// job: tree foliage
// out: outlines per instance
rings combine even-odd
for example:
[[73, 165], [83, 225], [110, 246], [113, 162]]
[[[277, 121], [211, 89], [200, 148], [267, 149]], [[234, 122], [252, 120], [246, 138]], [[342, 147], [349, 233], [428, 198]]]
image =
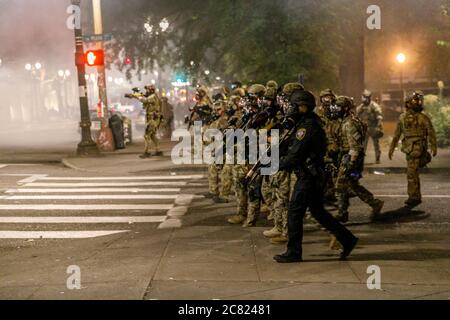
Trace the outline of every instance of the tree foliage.
[[[339, 60], [343, 44], [338, 16], [342, 9], [338, 4], [343, 1], [333, 1], [253, 0], [249, 1], [229, 0], [220, 1], [208, 0], [177, 1], [173, 0], [164, 1], [152, 0], [143, 2], [135, 1], [134, 10], [127, 10], [128, 15], [124, 14], [125, 19], [119, 23], [115, 20], [113, 31], [116, 41], [111, 47], [114, 56], [119, 58], [114, 61], [118, 67], [128, 71], [128, 76], [134, 71], [153, 67], [156, 61], [161, 66], [170, 66], [190, 75], [194, 79], [206, 81], [204, 71], [207, 69], [230, 80], [238, 79], [245, 82], [263, 82], [273, 78], [281, 83], [296, 80], [300, 74], [307, 80], [310, 87], [337, 86]], [[165, 32], [158, 31], [158, 23], [165, 17], [170, 23], [169, 29]], [[127, 67], [123, 63], [123, 55], [131, 56], [133, 63]], [[151, 34], [143, 27], [146, 22], [154, 26]]]

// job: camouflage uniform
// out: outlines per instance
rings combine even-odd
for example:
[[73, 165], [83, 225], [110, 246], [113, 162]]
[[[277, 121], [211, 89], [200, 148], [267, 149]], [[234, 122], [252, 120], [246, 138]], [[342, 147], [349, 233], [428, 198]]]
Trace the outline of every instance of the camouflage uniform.
[[[357, 172], [362, 173], [364, 164], [364, 149], [363, 147], [365, 126], [355, 115], [350, 112], [353, 103], [349, 97], [339, 97], [337, 101], [337, 105], [347, 106], [348, 110], [342, 121], [340, 139], [340, 147], [341, 159], [348, 157], [354, 159], [352, 161]], [[362, 201], [371, 206], [373, 210], [372, 215], [372, 219], [380, 212], [383, 202], [374, 198], [373, 194], [364, 187], [359, 182], [360, 177], [350, 177], [345, 161], [341, 160], [336, 182], [336, 188], [338, 201], [339, 213], [338, 219], [344, 222], [348, 221], [349, 192], [355, 193]]]
[[[245, 164], [231, 164], [232, 176], [232, 183], [235, 190], [235, 195], [236, 199], [237, 209], [236, 215], [233, 216], [228, 219], [228, 222], [232, 224], [240, 224], [246, 220], [247, 216], [248, 201], [248, 197], [247, 186], [242, 182], [250, 169], [250, 166]], [[236, 105], [237, 109], [233, 116], [234, 120], [242, 119], [243, 113], [242, 109]]]
[[426, 166], [431, 160], [431, 156], [428, 152], [429, 148], [434, 156], [436, 156], [437, 150], [436, 134], [431, 121], [429, 117], [420, 110], [415, 110], [408, 105], [415, 99], [411, 96], [407, 101], [408, 110], [401, 115], [390, 148], [389, 156], [391, 159], [395, 149], [401, 137], [403, 137], [401, 151], [406, 154], [407, 166], [407, 178], [408, 184], [407, 188], [409, 197], [405, 205], [415, 206], [421, 203], [421, 194], [420, 187], [419, 168]]
[[380, 163], [381, 152], [379, 140], [383, 135], [383, 131], [382, 120], [383, 120], [382, 111], [381, 107], [376, 103], [369, 100], [372, 94], [368, 91], [365, 91], [363, 95], [367, 99], [367, 103], [364, 103], [358, 106], [356, 110], [356, 116], [361, 119], [363, 123], [367, 126], [368, 130], [365, 136], [364, 145], [364, 150], [368, 150], [367, 149], [369, 138], [372, 138], [375, 151], [376, 162]]
[[[219, 187], [221, 180], [222, 173], [222, 169], [223, 165], [219, 164], [211, 164], [208, 168], [209, 191], [212, 195], [219, 197], [220, 194]], [[209, 125], [209, 129], [217, 129], [223, 131], [227, 127], [228, 123], [225, 114], [222, 114], [218, 119], [214, 121]]]
[[156, 154], [160, 154], [159, 146], [159, 142], [157, 136], [157, 132], [163, 121], [163, 118], [161, 112], [161, 103], [159, 98], [152, 87], [153, 91], [151, 94], [147, 96], [140, 94], [134, 94], [130, 95], [130, 97], [137, 99], [141, 102], [146, 113], [146, 127], [144, 136], [145, 146], [144, 152], [143, 156], [146, 157], [150, 155], [150, 151], [152, 147], [156, 150]]
[[[262, 196], [261, 192], [262, 176], [258, 176], [254, 181], [247, 186], [248, 190], [248, 205], [247, 218], [242, 227], [249, 227], [254, 226], [257, 220], [260, 213]], [[254, 84], [249, 88], [248, 93], [253, 95], [258, 98], [261, 98], [265, 95], [266, 89], [263, 85], [258, 84]], [[254, 101], [252, 107], [256, 108], [260, 107]], [[259, 128], [252, 128], [257, 130], [261, 128]]]

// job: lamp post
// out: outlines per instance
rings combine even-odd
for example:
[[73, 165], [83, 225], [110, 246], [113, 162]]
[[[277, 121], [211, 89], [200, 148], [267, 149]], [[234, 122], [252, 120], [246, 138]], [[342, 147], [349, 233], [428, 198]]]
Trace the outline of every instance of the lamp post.
[[[86, 81], [85, 76], [84, 51], [82, 32], [81, 27], [79, 29], [75, 27], [74, 29], [75, 43], [75, 47], [76, 51], [75, 56], [75, 61], [77, 68], [78, 79], [79, 95], [81, 119], [80, 123], [81, 133], [81, 141], [78, 145], [77, 150], [77, 154], [86, 156], [93, 155], [98, 155], [99, 151], [96, 144], [92, 139], [91, 134], [91, 122], [89, 112], [87, 92]], [[71, 0], [71, 4], [79, 7], [81, 0]]]
[[405, 94], [403, 82], [403, 66], [406, 61], [406, 55], [403, 53], [398, 53], [396, 57], [396, 59], [400, 66], [400, 87], [402, 98], [401, 106], [403, 112], [403, 102], [405, 98]]

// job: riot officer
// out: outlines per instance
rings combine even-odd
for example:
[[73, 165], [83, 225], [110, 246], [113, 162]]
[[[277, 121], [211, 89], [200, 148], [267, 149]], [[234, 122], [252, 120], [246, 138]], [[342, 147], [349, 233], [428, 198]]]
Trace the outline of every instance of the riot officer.
[[379, 140], [383, 137], [384, 133], [382, 121], [383, 120], [382, 111], [381, 107], [377, 103], [372, 100], [372, 93], [368, 90], [364, 90], [362, 97], [362, 104], [357, 107], [356, 112], [356, 116], [361, 119], [368, 129], [365, 137], [364, 144], [364, 150], [368, 151], [367, 150], [368, 142], [370, 137], [372, 139], [375, 151], [376, 161], [377, 165], [380, 163], [381, 151], [380, 147]]
[[342, 120], [340, 135], [340, 164], [338, 174], [336, 180], [336, 190], [337, 194], [339, 211], [338, 220], [342, 222], [347, 222], [349, 214], [348, 212], [350, 192], [354, 193], [364, 202], [372, 208], [371, 220], [375, 219], [379, 214], [384, 204], [383, 201], [374, 198], [373, 194], [358, 182], [361, 179], [364, 166], [364, 149], [363, 145], [366, 128], [364, 124], [359, 118], [354, 115], [352, 111], [354, 107], [353, 100], [349, 97], [341, 96], [337, 98], [336, 103], [332, 108], [333, 112], [336, 112]]
[[[226, 203], [229, 191], [228, 189], [229, 181], [224, 181], [224, 179], [232, 179], [227, 175], [223, 175], [223, 164], [214, 163], [209, 165], [208, 170], [209, 191], [209, 195], [208, 197], [212, 198], [214, 202], [219, 203]], [[209, 124], [209, 129], [215, 129], [219, 130], [223, 132], [227, 128], [228, 124], [227, 119], [225, 112], [226, 103], [224, 94], [218, 93], [213, 98], [214, 102], [213, 104], [214, 112], [214, 116], [210, 125]], [[225, 189], [223, 188], [225, 183]]]
[[193, 108], [190, 108], [191, 114], [189, 121], [188, 129], [195, 121], [203, 121], [203, 126], [207, 125], [206, 120], [210, 118], [212, 114], [213, 110], [212, 106], [213, 106], [212, 102], [208, 95], [208, 91], [206, 87], [200, 85], [197, 90], [195, 97], [196, 102]]
[[[420, 187], [419, 168], [425, 167], [431, 160], [431, 155], [434, 157], [437, 155], [437, 149], [436, 134], [430, 119], [423, 111], [424, 105], [424, 98], [422, 92], [415, 92], [405, 100], [406, 112], [401, 115], [390, 147], [389, 156], [391, 160], [396, 147], [401, 137], [403, 137], [401, 151], [405, 153], [407, 162], [408, 198], [405, 204], [408, 208], [412, 208], [422, 203]], [[432, 154], [428, 152], [429, 148]]]
[[312, 215], [322, 226], [335, 235], [344, 248], [341, 254], [341, 259], [345, 259], [355, 247], [358, 240], [353, 234], [336, 220], [329, 212], [324, 209], [323, 197], [324, 159], [327, 147], [326, 136], [321, 124], [320, 119], [314, 112], [316, 104], [315, 97], [311, 92], [303, 90], [295, 90], [289, 98], [289, 109], [287, 113], [290, 122], [295, 126], [289, 142], [287, 153], [282, 155], [279, 166], [279, 170], [292, 170], [298, 178], [289, 204], [288, 217], [288, 240], [287, 251], [283, 254], [274, 256], [274, 260], [280, 263], [302, 262], [303, 219], [308, 208], [310, 209]]
[[155, 156], [160, 156], [163, 154], [159, 149], [159, 141], [157, 137], [157, 132], [164, 120], [161, 111], [161, 101], [156, 93], [156, 89], [154, 85], [145, 86], [146, 93], [144, 94], [137, 92], [130, 94], [125, 95], [128, 98], [133, 98], [139, 100], [143, 105], [143, 107], [146, 113], [146, 127], [144, 136], [145, 146], [144, 153], [139, 157], [143, 159], [148, 158], [151, 156], [150, 150], [154, 147], [155, 151]]
[[336, 201], [335, 194], [335, 182], [337, 174], [337, 170], [339, 165], [339, 134], [342, 120], [330, 111], [330, 107], [336, 103], [336, 96], [331, 89], [325, 89], [320, 94], [320, 99], [321, 105], [314, 110], [318, 114], [322, 121], [327, 138], [327, 152], [325, 158], [325, 199], [328, 204], [334, 205]]

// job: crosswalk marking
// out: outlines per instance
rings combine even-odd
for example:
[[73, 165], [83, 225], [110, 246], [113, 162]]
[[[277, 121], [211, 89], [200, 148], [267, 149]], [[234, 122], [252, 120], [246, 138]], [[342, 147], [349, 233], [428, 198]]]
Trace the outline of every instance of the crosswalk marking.
[[8, 194], [21, 193], [91, 193], [95, 192], [100, 193], [116, 193], [120, 192], [127, 193], [150, 193], [148, 192], [157, 193], [168, 193], [172, 192], [179, 193], [181, 189], [179, 188], [124, 188], [46, 188], [30, 188], [26, 189], [23, 188], [19, 189], [9, 189], [4, 192]]
[[79, 216], [81, 217], [75, 216], [71, 217], [66, 215], [65, 217], [0, 217], [0, 223], [9, 223], [14, 224], [31, 223], [42, 224], [46, 223], [55, 224], [82, 224], [105, 223], [157, 223], [165, 221], [167, 218], [167, 216], [99, 216]]
[[[437, 198], [435, 199], [444, 198], [450, 198], [450, 195], [422, 195], [422, 198]], [[396, 198], [408, 198], [408, 195], [374, 195], [377, 197], [381, 197]]]
[[93, 238], [129, 232], [129, 230], [113, 230], [111, 231], [0, 231], [0, 239], [78, 239]]
[[169, 200], [176, 199], [179, 195], [162, 195], [164, 194], [156, 195], [150, 195], [22, 195], [6, 196], [2, 199], [7, 200]]
[[104, 182], [82, 183], [51, 183], [33, 182], [24, 184], [24, 186], [29, 187], [61, 187], [59, 188], [66, 187], [129, 187], [152, 186], [185, 186], [189, 183], [180, 181], [172, 182], [174, 181], [153, 181], [149, 182]]
[[49, 210], [56, 211], [54, 210], [66, 211], [106, 211], [104, 210], [113, 211], [121, 210], [124, 211], [129, 211], [152, 210], [169, 210], [174, 206], [171, 204], [156, 204], [128, 205], [124, 205], [120, 204], [116, 205], [107, 204], [99, 205], [80, 205], [68, 204], [64, 205], [48, 204], [34, 204], [28, 205], [18, 204], [16, 205], [0, 205], [0, 210], [4, 211], [20, 210], [45, 211]]
[[111, 180], [167, 180], [195, 180], [202, 179], [204, 175], [181, 175], [179, 176], [129, 176], [125, 177], [121, 176], [117, 177], [109, 177], [111, 176], [99, 177], [47, 177], [47, 176], [39, 178], [39, 180], [54, 181], [88, 181]]
[[[0, 216], [0, 224], [13, 225], [33, 224], [37, 225], [52, 224], [82, 225], [107, 224], [123, 225], [157, 223], [159, 229], [170, 228], [182, 227], [181, 214], [176, 215], [174, 210], [182, 205], [185, 209], [193, 200], [202, 196], [182, 193], [182, 187], [199, 187], [205, 185], [204, 176], [200, 175], [120, 177], [52, 177], [45, 174], [33, 174], [27, 175], [18, 182], [18, 187], [9, 189], [0, 195], [0, 213], [10, 213], [5, 216]], [[93, 238], [127, 232], [130, 230], [121, 230], [123, 226], [119, 230], [39, 231], [0, 230], [0, 239], [70, 239]], [[152, 203], [134, 204], [132, 200], [148, 200]], [[78, 212], [89, 212], [94, 214], [77, 216]], [[38, 212], [53, 212], [49, 215], [39, 216]], [[16, 216], [11, 216], [11, 212], [18, 212]], [[110, 211], [112, 215], [101, 215]]]

